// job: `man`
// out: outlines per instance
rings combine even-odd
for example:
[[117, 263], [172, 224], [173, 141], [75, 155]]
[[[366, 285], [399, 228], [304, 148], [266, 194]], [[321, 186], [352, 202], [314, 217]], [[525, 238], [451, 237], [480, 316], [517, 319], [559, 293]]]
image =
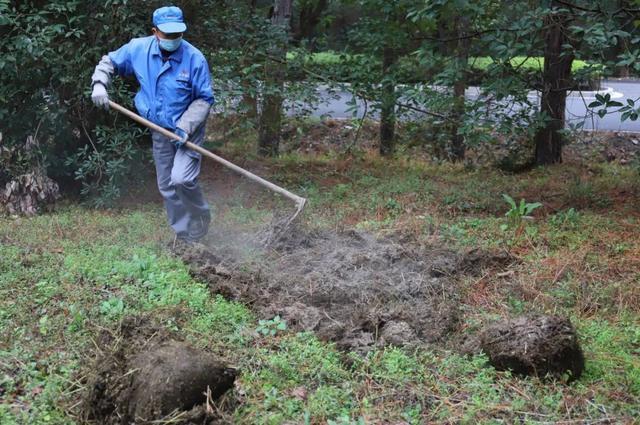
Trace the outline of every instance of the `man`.
[[176, 6], [158, 8], [153, 14], [152, 36], [134, 39], [117, 50], [102, 57], [92, 77], [92, 100], [96, 106], [108, 109], [109, 101], [107, 91], [113, 74], [135, 77], [141, 86], [135, 97], [135, 106], [140, 115], [180, 136], [181, 140], [172, 140], [156, 132], [152, 132], [154, 162], [156, 167], [158, 188], [164, 200], [169, 223], [176, 234], [176, 239], [191, 243], [198, 241], [206, 235], [210, 220], [210, 211], [197, 180], [201, 164], [201, 155], [184, 147], [186, 140], [201, 146], [205, 137], [205, 123], [214, 100], [208, 64], [202, 53], [182, 38], [186, 28], [182, 11]]

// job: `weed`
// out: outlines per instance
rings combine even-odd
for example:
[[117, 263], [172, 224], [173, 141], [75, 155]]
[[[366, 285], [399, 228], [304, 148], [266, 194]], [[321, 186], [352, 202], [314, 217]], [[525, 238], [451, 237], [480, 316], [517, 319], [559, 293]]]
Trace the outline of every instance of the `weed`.
[[392, 216], [398, 216], [402, 211], [402, 205], [396, 200], [392, 198], [388, 198], [385, 204], [385, 208], [391, 215]]
[[581, 216], [574, 208], [570, 208], [570, 209], [563, 211], [557, 213], [552, 216], [550, 221], [552, 225], [558, 228], [565, 228], [574, 229], [578, 226], [580, 222]]
[[46, 315], [43, 316], [42, 315], [38, 321], [39, 327], [39, 331], [41, 335], [46, 336], [49, 331], [49, 327], [48, 323], [50, 318]]
[[607, 246], [609, 250], [613, 255], [617, 256], [625, 254], [627, 252], [633, 248], [632, 244], [628, 242], [617, 242], [615, 243], [611, 243]]
[[352, 188], [350, 184], [341, 183], [334, 186], [332, 196], [333, 196], [338, 199], [344, 199], [348, 197], [352, 192]]
[[421, 369], [415, 358], [398, 348], [393, 347], [378, 353], [376, 357], [372, 359], [371, 370], [372, 376], [376, 379], [383, 382], [393, 382], [397, 384], [406, 383], [410, 381], [415, 381], [417, 376], [421, 376]]
[[280, 331], [285, 331], [287, 328], [286, 322], [277, 314], [275, 317], [269, 320], [259, 320], [258, 325], [256, 329], [257, 332], [265, 336], [274, 336]]
[[446, 225], [442, 225], [440, 230], [442, 235], [443, 239], [450, 242], [454, 242], [462, 240], [465, 238], [467, 233], [464, 227], [458, 224], [452, 224], [448, 225], [444, 224]]
[[543, 205], [539, 202], [531, 203], [527, 203], [523, 198], [518, 205], [515, 200], [507, 194], [502, 194], [503, 198], [510, 208], [505, 214], [509, 222], [501, 228], [506, 231], [509, 228], [519, 228], [522, 224], [523, 220], [533, 218], [529, 215], [535, 210]]
[[309, 397], [307, 407], [311, 417], [317, 420], [320, 419], [340, 417], [348, 416], [353, 407], [353, 395], [348, 385], [320, 385]]
[[623, 318], [627, 325], [623, 328], [615, 327], [603, 320], [590, 320], [581, 322], [578, 328], [585, 346], [587, 356], [586, 379], [593, 382], [601, 382], [601, 384], [637, 397], [640, 393], [640, 364], [637, 357], [638, 345], [640, 338], [640, 327], [633, 318]]
[[360, 417], [355, 420], [352, 420], [348, 415], [344, 415], [337, 418], [336, 419], [327, 421], [327, 425], [364, 425], [367, 423], [363, 417]]
[[[638, 223], [631, 201], [617, 211], [577, 211], [580, 205], [569, 200], [606, 197], [605, 188], [633, 186], [635, 177], [614, 164], [605, 169], [621, 171], [583, 179], [581, 187], [547, 187], [563, 180], [554, 168], [513, 177], [486, 171], [470, 173], [452, 165], [423, 165], [416, 161], [382, 160], [364, 154], [336, 172], [335, 159], [297, 156], [273, 161], [281, 166], [277, 179], [305, 189], [315, 208], [308, 211], [310, 223], [350, 225], [386, 231], [414, 216], [431, 242], [476, 247], [509, 248], [520, 260], [504, 275], [493, 274], [459, 282], [464, 295], [486, 285], [491, 294], [481, 305], [460, 299], [463, 328], [469, 331], [506, 315], [539, 311], [572, 316], [587, 358], [584, 377], [572, 385], [511, 376], [488, 367], [484, 355], [470, 358], [442, 349], [372, 348], [366, 355], [338, 352], [332, 344], [320, 341], [313, 334], [289, 332], [283, 319], [259, 321], [246, 306], [211, 294], [206, 284], [194, 280], [185, 264], [158, 249], [158, 241], [166, 237], [163, 210], [155, 205], [115, 212], [102, 212], [67, 206], [50, 215], [18, 220], [0, 218], [0, 411], [1, 423], [72, 423], [67, 408], [75, 403], [67, 395], [78, 388], [71, 383], [86, 366], [86, 353], [93, 349], [96, 327], [114, 329], [124, 314], [148, 314], [197, 345], [205, 346], [243, 371], [237, 384], [244, 400], [233, 416], [239, 424], [286, 423], [516, 423], [601, 421], [630, 422], [639, 415], [640, 386], [638, 302], [636, 263], [640, 246], [634, 237]], [[551, 216], [549, 222], [523, 228], [519, 240], [500, 230], [505, 218], [495, 217], [500, 207], [494, 200], [508, 188], [533, 199], [545, 190], [562, 205], [575, 206]], [[250, 200], [232, 205], [221, 219], [236, 222], [259, 220], [259, 207], [243, 206]], [[532, 213], [514, 202], [519, 220]], [[253, 338], [257, 329], [265, 338]], [[301, 163], [309, 173], [299, 173]]]
[[406, 408], [402, 414], [402, 419], [412, 425], [417, 425], [421, 423], [421, 418], [423, 413], [422, 404], [418, 404], [413, 406]]
[[104, 315], [110, 320], [114, 320], [122, 316], [125, 310], [124, 302], [122, 298], [110, 298], [109, 300], [103, 301], [100, 305], [100, 312]]
[[592, 181], [586, 181], [579, 176], [575, 176], [568, 185], [567, 196], [567, 200], [573, 205], [584, 207], [599, 207], [603, 208], [611, 205], [611, 200], [607, 197], [597, 191]]

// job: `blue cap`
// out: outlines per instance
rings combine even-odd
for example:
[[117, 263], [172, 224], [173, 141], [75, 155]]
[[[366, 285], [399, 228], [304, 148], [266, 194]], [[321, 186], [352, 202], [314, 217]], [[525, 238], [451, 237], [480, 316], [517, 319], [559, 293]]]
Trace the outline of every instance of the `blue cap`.
[[153, 22], [154, 26], [164, 33], [170, 34], [171, 33], [183, 33], [187, 28], [184, 22], [183, 14], [180, 8], [175, 6], [168, 6], [166, 7], [162, 7], [154, 11], [153, 16]]

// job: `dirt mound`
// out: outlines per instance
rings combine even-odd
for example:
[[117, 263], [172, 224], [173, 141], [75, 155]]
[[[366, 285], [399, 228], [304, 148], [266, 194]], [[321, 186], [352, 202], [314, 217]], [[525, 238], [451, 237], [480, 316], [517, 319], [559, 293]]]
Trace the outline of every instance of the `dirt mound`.
[[167, 333], [139, 318], [129, 318], [124, 321], [118, 336], [101, 336], [101, 343], [108, 343], [97, 360], [88, 384], [88, 392], [84, 401], [84, 420], [105, 424], [146, 423], [163, 420], [178, 424], [202, 423], [221, 423], [209, 404], [233, 386], [236, 371], [222, 365], [208, 353], [194, 348], [183, 342], [171, 338]]
[[[357, 148], [363, 149], [370, 149], [376, 146], [378, 126], [374, 121], [366, 120], [362, 125], [353, 123], [349, 120], [341, 120], [330, 119], [319, 122], [287, 122], [283, 130], [281, 151], [286, 152], [315, 153], [322, 153], [345, 150], [357, 141]], [[358, 140], [355, 139], [358, 132]]]
[[568, 319], [554, 316], [535, 315], [518, 317], [512, 320], [495, 324], [485, 329], [480, 335], [480, 347], [488, 356], [493, 366], [500, 370], [511, 370], [518, 374], [561, 377], [566, 373], [570, 374], [571, 379], [578, 379], [584, 370], [584, 357], [574, 328]]
[[497, 251], [497, 252], [480, 249], [472, 249], [467, 251], [461, 256], [459, 264], [456, 270], [462, 273], [468, 273], [474, 275], [479, 275], [486, 269], [506, 267], [514, 262], [515, 258], [505, 251]]
[[315, 331], [322, 339], [334, 341], [343, 349], [365, 351], [372, 346], [386, 344], [401, 345], [439, 341], [455, 328], [458, 318], [458, 291], [454, 275], [481, 263], [477, 252], [473, 260], [452, 251], [427, 247], [401, 236], [377, 237], [371, 234], [352, 230], [336, 233], [320, 230], [304, 230], [298, 228], [279, 238], [265, 251], [256, 250], [255, 244], [248, 248], [250, 236], [216, 229], [206, 247], [194, 248], [180, 253], [183, 259], [192, 265], [192, 273], [209, 284], [212, 292], [250, 304], [263, 319], [281, 315], [294, 330]]
[[640, 158], [640, 135], [636, 133], [610, 132], [586, 132], [583, 134], [576, 135], [566, 147], [563, 157], [566, 155], [569, 158], [580, 162], [598, 160], [603, 160], [607, 162], [618, 162], [621, 164], [628, 164]]

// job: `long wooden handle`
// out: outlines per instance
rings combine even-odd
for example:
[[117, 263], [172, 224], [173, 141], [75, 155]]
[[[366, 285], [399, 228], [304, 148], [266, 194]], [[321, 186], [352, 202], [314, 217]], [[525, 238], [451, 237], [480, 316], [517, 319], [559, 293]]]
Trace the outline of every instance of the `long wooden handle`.
[[[271, 190], [284, 196], [296, 202], [298, 209], [296, 215], [300, 212], [306, 203], [306, 199], [294, 194], [289, 191], [266, 180], [234, 164], [191, 142], [187, 141], [185, 145], [188, 148], [202, 154], [248, 178], [266, 187]], [[173, 140], [180, 140], [180, 137], [172, 132], [142, 117], [112, 101], [109, 102], [110, 107], [122, 113], [137, 122], [151, 129], [160, 133]]]

